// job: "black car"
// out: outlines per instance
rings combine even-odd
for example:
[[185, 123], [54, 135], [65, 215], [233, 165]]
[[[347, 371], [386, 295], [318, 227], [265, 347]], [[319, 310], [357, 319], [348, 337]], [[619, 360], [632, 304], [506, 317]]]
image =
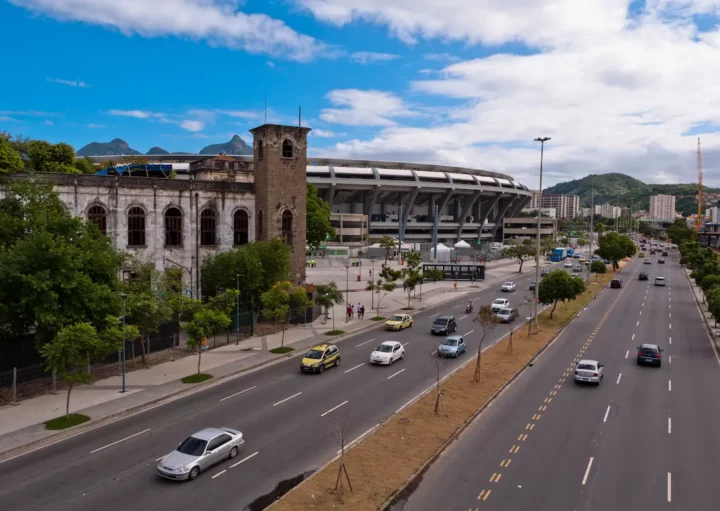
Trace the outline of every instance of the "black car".
[[613, 279], [611, 282], [611, 288], [621, 288], [622, 286], [622, 280], [620, 279]]
[[536, 284], [536, 282], [535, 281], [531, 281], [529, 285], [528, 290], [535, 290]]
[[667, 251], [663, 251], [662, 254], [662, 256], [668, 256], [668, 252]]
[[661, 354], [664, 350], [660, 349], [659, 346], [652, 344], [643, 344], [637, 347], [638, 351], [637, 356], [637, 364], [639, 365], [648, 364], [655, 365], [659, 367], [661, 366]]
[[548, 269], [542, 269], [540, 275], [542, 277], [547, 276], [550, 272], [550, 270]]
[[663, 264], [665, 263], [665, 259], [663, 258], [659, 258], [658, 260], [658, 264]]
[[648, 279], [648, 275], [646, 272], [643, 272], [639, 273], [639, 280], [642, 281], [647, 281]]
[[440, 316], [434, 320], [431, 329], [431, 333], [434, 335], [448, 335], [456, 331], [457, 327], [456, 320], [454, 316]]

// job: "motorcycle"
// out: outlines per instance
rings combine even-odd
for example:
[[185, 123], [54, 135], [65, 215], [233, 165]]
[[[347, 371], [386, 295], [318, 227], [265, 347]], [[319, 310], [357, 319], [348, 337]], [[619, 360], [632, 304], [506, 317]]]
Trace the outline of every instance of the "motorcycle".
[[473, 311], [473, 306], [469, 304], [466, 307], [466, 314], [472, 313]]

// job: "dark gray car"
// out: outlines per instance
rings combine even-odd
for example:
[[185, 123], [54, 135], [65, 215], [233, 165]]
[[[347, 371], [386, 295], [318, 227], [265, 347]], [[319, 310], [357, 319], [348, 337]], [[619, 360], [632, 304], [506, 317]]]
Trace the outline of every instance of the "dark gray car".
[[179, 444], [178, 448], [161, 459], [157, 466], [158, 474], [165, 478], [175, 480], [193, 480], [203, 471], [224, 460], [235, 458], [244, 443], [244, 438], [240, 431], [228, 428], [206, 428], [194, 434]]
[[457, 330], [457, 326], [455, 317], [451, 315], [441, 316], [435, 319], [431, 327], [431, 333], [434, 335], [449, 335]]

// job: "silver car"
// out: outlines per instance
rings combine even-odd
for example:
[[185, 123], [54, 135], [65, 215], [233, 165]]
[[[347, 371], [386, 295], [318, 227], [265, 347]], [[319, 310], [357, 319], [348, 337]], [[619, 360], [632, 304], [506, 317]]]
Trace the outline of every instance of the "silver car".
[[599, 385], [603, 376], [604, 370], [604, 366], [597, 361], [593, 360], [580, 360], [577, 364], [574, 373], [574, 379], [576, 383], [594, 383]]
[[240, 431], [228, 428], [206, 428], [194, 434], [179, 444], [178, 448], [161, 459], [157, 466], [158, 474], [165, 478], [175, 480], [193, 480], [203, 471], [224, 460], [235, 458], [244, 443], [244, 438]]

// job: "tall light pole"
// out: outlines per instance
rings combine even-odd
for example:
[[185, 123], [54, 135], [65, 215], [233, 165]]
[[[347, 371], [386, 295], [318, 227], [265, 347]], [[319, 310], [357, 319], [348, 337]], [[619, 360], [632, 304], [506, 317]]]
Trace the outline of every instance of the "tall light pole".
[[[593, 174], [592, 178], [591, 197], [591, 204], [590, 227], [589, 255], [590, 264], [587, 270], [591, 270], [593, 259], [594, 224], [594, 189], [595, 177]], [[588, 271], [586, 277], [588, 283], [590, 279], [591, 271]]]
[[539, 137], [533, 140], [541, 143], [541, 154], [540, 167], [537, 218], [536, 247], [536, 253], [535, 260], [536, 264], [535, 275], [535, 280], [536, 284], [534, 290], [534, 319], [535, 329], [539, 330], [538, 311], [538, 306], [539, 277], [540, 272], [539, 267], [540, 262], [541, 240], [541, 221], [542, 199], [542, 179], [543, 167], [544, 143], [552, 139], [549, 137]]
[[[349, 269], [350, 265], [348, 260], [346, 263], [346, 309], [350, 305], [349, 298]], [[349, 315], [346, 310], [346, 323], [350, 322], [349, 321]]]
[[617, 190], [617, 211], [615, 214], [615, 231], [619, 233], [619, 227], [620, 207], [620, 202], [619, 202], [621, 190]]
[[123, 301], [123, 314], [122, 318], [123, 332], [122, 362], [122, 386], [121, 393], [126, 392], [126, 346], [125, 337], [126, 315], [126, 304], [127, 294], [121, 293], [120, 295]]
[[240, 344], [239, 343], [239, 328], [240, 324], [239, 319], [239, 280], [240, 274], [236, 274], [236, 290], [237, 294], [236, 299], [236, 345]]

